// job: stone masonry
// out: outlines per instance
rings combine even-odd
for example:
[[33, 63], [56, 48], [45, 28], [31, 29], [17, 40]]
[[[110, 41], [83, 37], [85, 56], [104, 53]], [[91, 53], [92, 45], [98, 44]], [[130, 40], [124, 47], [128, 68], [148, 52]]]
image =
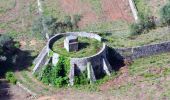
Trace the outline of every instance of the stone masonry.
[[64, 41], [64, 46], [68, 52], [77, 51], [78, 51], [78, 38], [79, 37], [75, 36], [69, 35], [71, 36], [67, 36]]

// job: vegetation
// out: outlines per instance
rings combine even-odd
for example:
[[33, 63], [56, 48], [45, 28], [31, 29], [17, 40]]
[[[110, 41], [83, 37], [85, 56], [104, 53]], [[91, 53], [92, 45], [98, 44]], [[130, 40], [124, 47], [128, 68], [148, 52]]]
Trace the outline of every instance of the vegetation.
[[101, 9], [102, 3], [102, 1], [100, 0], [82, 0], [80, 1], [87, 3], [85, 2], [89, 2], [92, 6], [93, 4], [92, 8], [99, 16], [102, 12], [102, 7]]
[[13, 84], [16, 84], [17, 80], [15, 77], [14, 73], [12, 72], [7, 72], [6, 75], [6, 80]]
[[139, 15], [140, 19], [144, 19], [149, 16], [151, 16], [151, 14], [148, 4], [147, 6], [147, 2], [144, 0], [134, 0], [136, 6], [138, 11], [138, 17]]
[[[32, 26], [32, 31], [36, 37], [36, 35], [38, 35], [42, 37], [45, 37], [46, 36], [46, 32], [47, 32], [49, 36], [53, 36], [54, 34], [67, 32], [68, 31], [73, 31], [73, 29], [76, 30], [78, 29], [78, 23], [80, 20], [81, 16], [77, 15], [74, 15], [72, 20], [70, 16], [66, 16], [64, 17], [64, 21], [59, 21], [58, 19], [51, 16], [44, 16], [37, 18], [34, 22]], [[44, 26], [43, 24], [44, 22]]]
[[19, 43], [15, 42], [14, 42], [12, 38], [6, 35], [1, 35], [0, 38], [0, 76], [2, 76], [8, 71], [13, 69], [13, 64], [15, 63], [17, 56], [16, 51], [17, 51], [19, 47]]
[[170, 25], [170, 3], [169, 3], [165, 5], [160, 11], [162, 22], [163, 23], [169, 25]]
[[74, 85], [84, 85], [89, 84], [90, 81], [89, 80], [87, 76], [87, 70], [83, 71], [85, 72], [80, 73], [80, 75], [76, 75], [74, 78]]
[[49, 64], [42, 69], [41, 72], [37, 72], [36, 74], [36, 78], [37, 76], [39, 80], [40, 80], [45, 84], [51, 85], [50, 84], [56, 87], [62, 87], [68, 85], [68, 77], [70, 66], [70, 62], [68, 58], [63, 56], [60, 56], [57, 65], [53, 66], [51, 65], [53, 64]]
[[142, 19], [141, 18], [140, 22], [132, 24], [130, 27], [131, 30], [130, 31], [132, 35], [140, 35], [140, 34], [149, 32], [149, 30], [154, 29], [156, 26], [153, 18], [148, 18], [150, 17]]
[[52, 48], [54, 52], [56, 52], [62, 55], [69, 57], [77, 58], [89, 56], [96, 54], [101, 48], [102, 47], [102, 43], [101, 43], [95, 39], [84, 38], [82, 37], [78, 37], [79, 45], [79, 50], [75, 52], [70, 52], [66, 51], [66, 49], [64, 47], [64, 37], [61, 38], [53, 44], [53, 48]]
[[13, 8], [16, 6], [16, 1], [14, 0], [2, 0], [0, 6], [0, 14], [4, 13]]

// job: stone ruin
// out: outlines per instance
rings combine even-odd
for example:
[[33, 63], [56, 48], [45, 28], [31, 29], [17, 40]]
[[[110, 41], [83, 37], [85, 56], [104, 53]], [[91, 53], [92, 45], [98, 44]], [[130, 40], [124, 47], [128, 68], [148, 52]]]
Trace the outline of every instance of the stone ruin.
[[78, 51], [78, 37], [77, 36], [69, 35], [68, 37], [67, 35], [64, 41], [64, 45], [65, 49], [69, 52], [76, 51]]
[[[87, 70], [87, 75], [90, 82], [95, 82], [98, 78], [100, 76], [104, 74], [111, 76], [110, 75], [113, 70], [110, 64], [107, 59], [106, 52], [107, 54], [107, 47], [105, 43], [103, 43], [103, 45], [101, 49], [95, 54], [90, 56], [79, 58], [69, 58], [70, 60], [70, 68], [68, 78], [69, 76], [69, 85], [74, 85], [74, 79], [76, 75], [82, 73]], [[41, 69], [43, 66], [48, 64], [49, 63], [53, 63], [51, 64], [56, 65], [58, 61], [60, 54], [57, 54], [59, 53], [53, 51], [52, 46], [60, 37], [66, 37], [64, 41], [64, 46], [68, 52], [75, 51], [79, 50], [78, 49], [78, 37], [83, 37], [95, 39], [99, 41], [100, 42], [102, 42], [102, 38], [99, 35], [91, 33], [83, 32], [71, 32], [67, 33], [63, 33], [57, 34], [49, 39], [48, 43], [47, 44], [44, 48], [40, 54], [34, 62], [35, 66], [33, 70], [33, 74], [34, 73]]]

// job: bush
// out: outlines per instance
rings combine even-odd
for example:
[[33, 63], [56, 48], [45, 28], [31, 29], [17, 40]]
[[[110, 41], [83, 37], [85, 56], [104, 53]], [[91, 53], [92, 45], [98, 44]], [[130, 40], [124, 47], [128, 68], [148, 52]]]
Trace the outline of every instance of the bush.
[[130, 29], [131, 35], [139, 35], [143, 33], [147, 32], [151, 29], [154, 29], [156, 26], [153, 18], [151, 17], [147, 17], [143, 19], [140, 19], [142, 20], [138, 23], [135, 23], [131, 24]]
[[81, 85], [79, 84], [83, 85], [88, 84], [90, 82], [88, 78], [87, 77], [87, 70], [84, 72], [80, 73], [80, 75], [76, 75], [74, 78], [74, 84], [77, 85]]
[[78, 23], [81, 19], [81, 16], [79, 15], [74, 15], [73, 18], [72, 23], [75, 29], [79, 28], [78, 27]]
[[63, 56], [60, 56], [57, 65], [53, 66], [50, 64], [46, 66], [38, 73], [36, 73], [36, 78], [37, 76], [39, 80], [46, 84], [51, 84], [56, 87], [60, 87], [64, 86], [68, 84], [68, 75], [70, 66], [70, 62], [69, 59]]
[[137, 35], [141, 34], [143, 29], [143, 25], [141, 25], [137, 23], [133, 23], [132, 25], [131, 23], [130, 30], [131, 34], [133, 35]]
[[77, 26], [78, 21], [80, 20], [79, 16], [74, 16], [73, 21], [74, 22], [71, 22], [71, 18], [70, 16], [66, 16], [64, 17], [64, 21], [62, 21], [56, 20], [58, 19], [51, 16], [44, 16], [37, 18], [34, 22], [32, 26], [32, 32], [33, 32], [35, 36], [40, 36], [44, 38], [46, 35], [47, 32], [49, 36], [52, 36], [57, 33], [60, 33], [68, 31], [72, 31], [73, 25], [73, 23]]
[[1, 35], [0, 38], [0, 45], [1, 47], [8, 43], [12, 41], [12, 38], [6, 35]]
[[[14, 65], [17, 57], [17, 53], [19, 53], [17, 51], [19, 47], [19, 43], [14, 41], [13, 40], [12, 38], [6, 35], [0, 35], [0, 77], [5, 77], [5, 73], [10, 70], [13, 70], [14, 69]], [[8, 67], [9, 66], [11, 67]]]
[[6, 80], [13, 84], [16, 84], [17, 80], [15, 77], [14, 73], [12, 72], [7, 72], [5, 76], [6, 76]]
[[160, 10], [161, 20], [163, 24], [165, 24], [170, 25], [170, 3], [167, 4]]
[[42, 37], [46, 34], [43, 35], [42, 33], [43, 31], [43, 27], [42, 20], [43, 20], [42, 17], [38, 17], [37, 19], [33, 21], [32, 28], [32, 34], [33, 32], [34, 36], [38, 36]]

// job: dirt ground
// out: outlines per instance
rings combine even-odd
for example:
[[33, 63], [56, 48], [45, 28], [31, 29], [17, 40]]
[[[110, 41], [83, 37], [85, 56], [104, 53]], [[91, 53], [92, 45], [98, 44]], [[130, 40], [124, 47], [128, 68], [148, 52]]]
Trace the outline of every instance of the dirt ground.
[[97, 22], [113, 21], [120, 20], [124, 20], [128, 22], [132, 22], [134, 20], [132, 14], [131, 15], [131, 10], [129, 6], [128, 0], [102, 0], [101, 7], [101, 14], [98, 15], [92, 8], [93, 4], [92, 6], [89, 2], [81, 2], [81, 0], [60, 0], [60, 4], [62, 9], [64, 10], [66, 14], [71, 14], [69, 15], [76, 14], [80, 14], [82, 17], [80, 23], [79, 21], [79, 26], [82, 27], [83, 27], [89, 24]]
[[18, 86], [7, 83], [5, 80], [1, 79], [0, 82], [0, 100], [26, 100], [30, 99], [31, 95], [19, 87]]

